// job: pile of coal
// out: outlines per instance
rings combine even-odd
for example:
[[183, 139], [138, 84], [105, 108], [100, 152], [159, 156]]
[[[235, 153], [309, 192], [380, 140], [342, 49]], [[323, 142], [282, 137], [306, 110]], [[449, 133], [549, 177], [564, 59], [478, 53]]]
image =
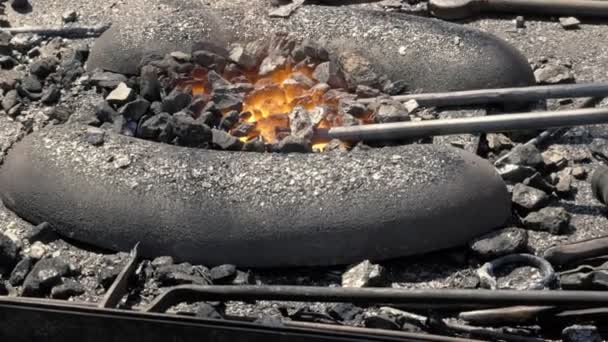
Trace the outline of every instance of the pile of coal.
[[[236, 44], [227, 49], [208, 43], [195, 44], [190, 53], [174, 52], [164, 56], [145, 56], [140, 64], [139, 75], [130, 77], [98, 70], [92, 73], [88, 83], [105, 93], [105, 99], [96, 107], [97, 125], [102, 129], [140, 138], [184, 146], [237, 151], [280, 152], [308, 152], [348, 147], [337, 141], [326, 141], [315, 137], [315, 131], [324, 128], [411, 120], [408, 111], [403, 104], [390, 100], [387, 94], [395, 95], [407, 91], [407, 85], [402, 81], [392, 81], [379, 76], [363, 63], [354, 68], [351, 63], [355, 56], [342, 56], [336, 60], [321, 46], [309, 40], [299, 41], [279, 34], [265, 41], [258, 41], [243, 45]], [[379, 97], [378, 101], [366, 106], [355, 101], [356, 97]]]

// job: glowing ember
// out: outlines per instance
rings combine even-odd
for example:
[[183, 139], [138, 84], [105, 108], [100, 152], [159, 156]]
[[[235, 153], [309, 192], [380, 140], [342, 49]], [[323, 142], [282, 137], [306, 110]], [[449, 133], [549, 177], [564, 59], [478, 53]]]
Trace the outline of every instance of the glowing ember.
[[[326, 128], [348, 124], [364, 124], [369, 122], [369, 113], [355, 118], [340, 111], [340, 102], [342, 97], [347, 96], [351, 101], [353, 97], [341, 91], [331, 89], [329, 85], [320, 82], [314, 79], [313, 74], [316, 65], [303, 63], [293, 65], [288, 61], [285, 65], [279, 66], [273, 71], [261, 77], [257, 71], [246, 71], [236, 76], [225, 71], [223, 77], [228, 80], [228, 84], [236, 87], [240, 84], [249, 83], [249, 88], [244, 93], [242, 108], [238, 121], [229, 132], [244, 142], [259, 138], [266, 143], [277, 143], [288, 135], [297, 133], [290, 130], [290, 113], [300, 107], [308, 113], [310, 119], [306, 121], [312, 125], [311, 129]], [[215, 92], [231, 92], [225, 89], [214, 89], [215, 84], [210, 78], [209, 72], [205, 68], [197, 67], [186, 80], [180, 80], [178, 87], [183, 89], [190, 87], [193, 96], [212, 97]], [[310, 143], [314, 151], [322, 151], [328, 142], [313, 139]], [[251, 129], [245, 133], [241, 132], [243, 127]], [[350, 118], [345, 121], [345, 115]]]

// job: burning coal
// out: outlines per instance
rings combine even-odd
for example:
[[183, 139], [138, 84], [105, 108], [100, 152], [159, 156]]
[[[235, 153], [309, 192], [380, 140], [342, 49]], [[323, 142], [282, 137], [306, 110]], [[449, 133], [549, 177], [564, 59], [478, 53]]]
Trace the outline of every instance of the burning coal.
[[[243, 104], [237, 120], [228, 129], [229, 133], [244, 142], [258, 139], [268, 144], [276, 144], [290, 135], [300, 140], [309, 142], [314, 150], [320, 151], [327, 145], [327, 141], [313, 139], [314, 130], [318, 128], [327, 128], [336, 126], [364, 124], [373, 122], [372, 114], [365, 106], [354, 103], [355, 96], [344, 91], [345, 82], [337, 67], [329, 61], [327, 52], [318, 46], [310, 45], [301, 46], [299, 51], [288, 47], [289, 43], [284, 43], [270, 48], [271, 53], [259, 63], [246, 62], [242, 65], [224, 69], [221, 75], [214, 70], [200, 66], [196, 67], [188, 77], [180, 79], [179, 88], [191, 92], [194, 98], [209, 99], [217, 98], [220, 93], [236, 94]], [[231, 55], [234, 62], [255, 60], [253, 56], [243, 56], [242, 48], [238, 47]], [[231, 109], [222, 110], [222, 116], [231, 115]], [[209, 65], [208, 67], [217, 69], [217, 65]]]
[[[173, 144], [229, 150], [297, 152], [321, 151], [327, 148], [348, 147], [346, 142], [321, 140], [315, 133], [318, 129], [373, 123], [410, 120], [408, 114], [402, 104], [386, 98], [367, 105], [356, 101], [357, 96], [379, 96], [382, 92], [369, 86], [350, 84], [346, 80], [352, 79], [340, 64], [329, 57], [329, 53], [319, 45], [309, 41], [297, 42], [278, 35], [266, 43], [256, 42], [244, 45], [233, 45], [230, 51], [205, 42], [195, 47], [192, 54], [176, 52], [163, 57], [143, 61], [139, 78], [139, 95], [125, 84], [116, 87], [107, 98], [100, 119], [103, 124], [122, 133]], [[110, 113], [114, 108], [121, 116]], [[392, 88], [396, 85], [387, 81]], [[357, 95], [348, 91], [356, 90]]]

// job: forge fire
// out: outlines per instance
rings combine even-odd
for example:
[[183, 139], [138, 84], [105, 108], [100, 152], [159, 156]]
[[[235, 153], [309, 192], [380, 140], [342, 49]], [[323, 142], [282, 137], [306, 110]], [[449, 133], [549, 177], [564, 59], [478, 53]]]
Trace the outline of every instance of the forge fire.
[[[345, 69], [331, 57], [328, 51], [318, 44], [307, 40], [299, 42], [279, 34], [266, 42], [258, 41], [242, 45], [236, 43], [229, 51], [209, 43], [201, 44], [190, 54], [175, 52], [161, 58], [152, 57], [143, 63], [138, 81], [132, 88], [123, 83], [110, 93], [97, 111], [103, 124], [128, 135], [186, 146], [252, 151], [307, 152], [350, 148], [352, 143], [318, 137], [315, 133], [319, 129], [383, 122], [406, 121], [410, 119], [404, 105], [389, 98], [380, 99], [371, 106], [356, 102], [357, 97], [375, 97], [383, 94], [373, 87], [346, 82]], [[385, 85], [393, 95], [406, 89], [402, 84], [384, 80]]]

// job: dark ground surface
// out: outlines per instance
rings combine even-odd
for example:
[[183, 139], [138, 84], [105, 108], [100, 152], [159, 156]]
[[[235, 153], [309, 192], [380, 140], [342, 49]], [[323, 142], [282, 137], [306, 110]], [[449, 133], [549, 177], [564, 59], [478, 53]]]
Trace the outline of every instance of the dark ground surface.
[[[531, 61], [543, 57], [551, 57], [571, 62], [577, 82], [608, 81], [608, 47], [605, 43], [608, 32], [604, 24], [583, 22], [579, 30], [565, 31], [553, 17], [540, 20], [527, 19], [525, 29], [515, 29], [514, 16], [474, 20], [465, 24], [496, 35], [508, 41], [523, 52]], [[397, 260], [383, 263], [387, 268], [392, 287], [415, 288], [436, 288], [465, 287], [471, 278], [475, 278], [474, 269], [477, 265], [468, 265], [462, 249], [422, 257]], [[127, 6], [132, 6], [142, 13], [155, 6], [156, 1], [132, 0], [127, 1], [95, 0], [83, 0], [75, 2], [45, 0], [41, 1], [32, 0], [34, 10], [27, 14], [17, 14], [9, 11], [8, 17], [13, 26], [30, 25], [57, 24], [61, 22], [61, 13], [72, 8], [79, 13], [81, 23], [93, 23], [124, 20], [121, 15]], [[569, 235], [558, 236], [545, 233], [530, 231], [529, 248], [538, 253], [553, 245], [605, 235], [608, 230], [608, 210], [593, 198], [589, 184], [585, 181], [576, 180], [574, 185], [578, 191], [574, 199], [557, 201], [554, 205], [564, 207], [572, 216], [573, 231]], [[80, 282], [89, 285], [86, 294], [75, 299], [97, 301], [104, 290], [98, 286], [97, 276], [100, 269], [119, 265], [125, 256], [86, 251], [61, 240], [41, 246], [46, 249], [48, 254], [63, 256], [82, 267]], [[258, 282], [269, 284], [300, 284], [323, 285], [339, 284], [339, 273], [341, 268], [330, 269], [296, 270], [254, 272]], [[594, 138], [608, 138], [607, 126], [595, 126], [586, 128], [573, 129], [570, 133], [549, 147], [566, 153], [571, 165], [575, 155], [588, 154], [587, 144]], [[23, 126], [35, 129], [45, 123], [44, 108], [34, 106], [26, 110], [21, 124], [6, 117], [0, 117], [0, 147], [4, 153], [11, 144], [26, 132]], [[23, 244], [25, 254], [34, 252], [22, 237], [32, 226], [5, 209], [0, 209], [0, 231]], [[83, 92], [76, 85], [74, 93], [64, 97], [64, 105], [69, 106], [75, 113], [91, 110], [92, 103], [99, 95]], [[249, 312], [255, 308], [250, 305], [233, 305], [230, 310], [242, 313]], [[513, 272], [512, 279], [525, 279], [529, 272], [525, 268]], [[262, 311], [269, 312], [276, 311], [276, 305], [260, 302]], [[590, 173], [598, 163], [594, 161], [583, 165]], [[358, 6], [384, 9], [380, 4], [355, 5]], [[159, 289], [150, 289], [143, 297], [155, 295]], [[221, 7], [224, 1], [215, 1], [212, 5]]]

